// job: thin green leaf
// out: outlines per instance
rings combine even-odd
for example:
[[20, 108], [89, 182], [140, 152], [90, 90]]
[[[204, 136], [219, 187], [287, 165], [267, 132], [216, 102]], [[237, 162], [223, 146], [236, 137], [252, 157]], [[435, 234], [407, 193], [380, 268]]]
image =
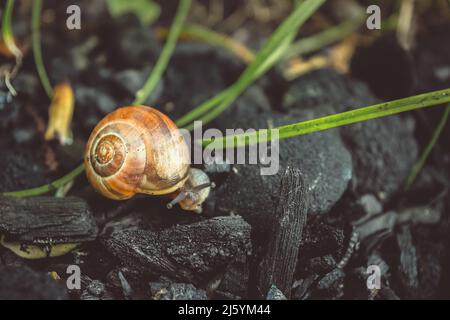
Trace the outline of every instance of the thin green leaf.
[[243, 61], [247, 63], [251, 62], [254, 58], [254, 53], [249, 49], [243, 45], [224, 34], [219, 33], [212, 30], [206, 27], [200, 25], [194, 24], [190, 24], [192, 25], [185, 26], [183, 30], [183, 34], [185, 34], [196, 39], [198, 39], [213, 46], [216, 46], [225, 48], [235, 55], [242, 59]]
[[[187, 125], [195, 120], [200, 118], [205, 123], [211, 121], [227, 108], [247, 87], [277, 62], [295, 37], [298, 30], [303, 24], [326, 0], [306, 0], [299, 4], [295, 9], [281, 24], [274, 32], [234, 84], [220, 93], [223, 100], [213, 97], [215, 103], [208, 101], [189, 112], [177, 121], [182, 126]], [[218, 107], [213, 113], [204, 115], [214, 107]], [[192, 124], [186, 128], [192, 129]]]
[[13, 36], [11, 23], [14, 4], [14, 0], [7, 0], [2, 23], [2, 34], [3, 40], [6, 46], [16, 58], [18, 57], [22, 57], [22, 53], [18, 47], [16, 46], [15, 41]]
[[159, 57], [157, 62], [145, 84], [137, 93], [133, 105], [139, 105], [144, 103], [151, 94], [159, 82], [164, 71], [165, 71], [177, 42], [178, 38], [187, 15], [191, 4], [191, 0], [180, 0], [176, 15], [173, 22], [165, 45]]
[[408, 177], [406, 184], [406, 190], [410, 189], [416, 179], [418, 175], [421, 171], [426, 161], [431, 153], [441, 134], [447, 123], [450, 112], [450, 103], [444, 111], [443, 115], [439, 123], [434, 132], [430, 141], [427, 145], [418, 161], [414, 165]]
[[50, 100], [53, 96], [53, 89], [51, 84], [43, 62], [41, 43], [40, 36], [40, 26], [42, 7], [42, 0], [34, 0], [32, 10], [32, 47], [34, 59], [36, 67], [40, 80], [45, 91]]
[[[278, 130], [279, 139], [283, 139], [295, 136], [321, 131], [354, 123], [382, 117], [408, 111], [446, 103], [450, 102], [450, 88], [392, 101], [340, 113], [311, 120], [278, 127], [271, 130]], [[232, 146], [234, 147], [247, 145], [249, 141], [261, 142], [266, 140], [270, 140], [270, 130], [263, 129], [256, 132], [238, 135], [232, 135], [221, 138], [213, 139], [209, 139], [202, 141], [196, 141], [212, 148], [223, 148], [227, 146]], [[269, 134], [266, 139], [260, 137], [261, 133]]]
[[342, 39], [349, 35], [355, 31], [362, 25], [366, 18], [366, 14], [362, 14], [357, 16], [338, 25], [327, 29], [326, 30], [312, 36], [298, 40], [290, 46], [283, 58], [286, 59], [307, 54], [313, 52], [337, 42]]

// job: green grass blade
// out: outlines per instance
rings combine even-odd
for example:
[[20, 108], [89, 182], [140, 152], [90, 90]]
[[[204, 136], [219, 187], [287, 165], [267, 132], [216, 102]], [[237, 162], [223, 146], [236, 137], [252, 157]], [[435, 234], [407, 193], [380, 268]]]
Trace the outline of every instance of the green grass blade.
[[434, 132], [430, 141], [427, 145], [418, 161], [414, 165], [408, 177], [406, 184], [406, 190], [410, 189], [424, 165], [426, 161], [431, 153], [441, 134], [447, 123], [450, 112], [450, 103], [444, 111], [443, 115], [439, 123]]
[[2, 21], [2, 37], [4, 42], [6, 46], [16, 58], [18, 57], [22, 57], [22, 53], [18, 47], [16, 46], [15, 41], [13, 36], [11, 23], [13, 10], [14, 6], [14, 0], [7, 0], [5, 9]]
[[254, 58], [254, 53], [248, 48], [224, 34], [218, 33], [206, 27], [199, 25], [195, 24], [191, 24], [184, 27], [183, 32], [195, 39], [197, 39], [209, 44], [209, 45], [214, 46], [221, 47], [227, 49], [231, 53], [237, 56], [245, 62], [250, 63]]
[[39, 187], [28, 189], [12, 192], [8, 192], [2, 193], [2, 196], [21, 197], [26, 197], [35, 196], [54, 191], [70, 182], [78, 176], [84, 171], [84, 164], [80, 164], [80, 165], [66, 175], [51, 183]]
[[39, 78], [44, 89], [47, 95], [51, 99], [53, 96], [53, 89], [44, 65], [42, 54], [40, 31], [40, 26], [42, 7], [42, 0], [34, 0], [32, 10], [32, 47], [34, 59]]
[[[179, 119], [179, 123], [184, 126], [203, 116], [200, 120], [206, 123], [212, 120], [227, 108], [237, 97], [243, 91], [254, 81], [278, 61], [294, 38], [298, 30], [303, 24], [326, 0], [306, 0], [299, 4], [295, 9], [281, 24], [274, 32], [259, 51], [253, 60], [247, 67], [236, 82], [231, 86], [225, 90], [228, 93], [223, 95], [223, 100], [217, 98], [214, 103], [207, 101], [191, 111]], [[205, 116], [205, 114], [218, 105], [218, 109], [211, 114]], [[192, 124], [187, 128], [192, 129]]]
[[286, 52], [283, 58], [286, 59], [311, 53], [339, 41], [349, 35], [355, 31], [364, 23], [366, 19], [366, 15], [362, 14], [350, 20], [344, 22], [336, 26], [330, 28], [315, 35], [305, 38], [299, 40], [292, 44], [292, 45]]
[[[450, 88], [406, 98], [378, 104], [319, 118], [278, 127], [273, 129], [278, 130], [280, 139], [321, 131], [354, 123], [382, 117], [431, 106], [438, 105], [450, 102]], [[259, 138], [261, 133], [268, 133], [267, 128], [253, 133], [238, 135], [233, 135], [213, 140], [210, 139], [199, 142], [212, 148], [222, 148], [227, 146], [244, 146], [250, 141], [255, 141], [260, 142], [265, 141]], [[270, 137], [265, 140], [270, 140]]]
[[139, 105], [144, 103], [145, 101], [151, 94], [159, 82], [163, 73], [167, 66], [176, 44], [183, 25], [188, 13], [191, 4], [191, 0], [180, 0], [176, 15], [170, 29], [167, 40], [155, 66], [143, 87], [137, 93], [133, 105]]

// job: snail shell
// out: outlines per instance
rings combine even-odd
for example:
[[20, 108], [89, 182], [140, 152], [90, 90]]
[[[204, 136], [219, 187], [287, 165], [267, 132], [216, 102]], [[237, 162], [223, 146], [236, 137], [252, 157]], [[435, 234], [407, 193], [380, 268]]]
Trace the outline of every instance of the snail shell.
[[143, 106], [129, 106], [120, 108], [109, 114], [96, 125], [87, 143], [84, 161], [88, 180], [102, 195], [115, 200], [130, 198], [137, 193], [143, 193], [155, 195], [169, 194], [180, 188], [188, 178], [190, 156], [187, 144], [177, 126], [165, 115], [154, 108]]

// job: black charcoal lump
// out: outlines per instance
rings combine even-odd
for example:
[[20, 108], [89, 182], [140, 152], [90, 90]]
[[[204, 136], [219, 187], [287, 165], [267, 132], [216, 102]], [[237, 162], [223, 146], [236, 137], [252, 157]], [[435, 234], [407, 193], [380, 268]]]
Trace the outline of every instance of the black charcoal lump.
[[230, 216], [226, 217], [218, 217], [187, 225], [179, 225], [157, 232], [144, 230], [124, 231], [114, 233], [104, 241], [106, 246], [111, 253], [121, 260], [124, 265], [150, 274], [163, 275], [179, 280], [188, 280], [188, 282], [195, 282], [208, 275], [218, 272], [235, 259], [246, 256], [251, 253], [250, 227], [240, 216]]
[[371, 193], [384, 203], [391, 199], [394, 194], [401, 190], [409, 173], [417, 158], [418, 154], [418, 147], [414, 137], [414, 130], [415, 124], [413, 119], [408, 116], [390, 116], [384, 118], [367, 121], [351, 125], [341, 128], [341, 132], [344, 140], [351, 148], [355, 175], [354, 184], [354, 189], [358, 194]]
[[88, 205], [85, 200], [75, 197], [60, 198], [50, 197], [16, 198], [0, 197], [0, 232], [15, 240], [32, 243], [40, 241], [50, 241], [54, 243], [80, 242], [91, 241], [97, 237], [98, 229]]
[[[260, 165], [249, 164], [235, 165], [232, 171], [222, 187], [217, 190], [216, 197], [216, 210], [221, 213], [232, 213], [241, 215], [249, 221], [254, 227], [264, 231], [268, 229], [267, 219], [274, 211], [279, 199], [278, 190], [283, 172], [287, 166], [300, 169], [304, 178], [310, 199], [308, 215], [318, 215], [327, 212], [340, 198], [346, 189], [348, 183], [352, 177], [352, 163], [351, 156], [345, 147], [336, 131], [329, 131], [294, 137], [279, 141], [279, 168], [278, 173], [271, 175], [261, 175]], [[246, 129], [251, 128], [257, 129], [297, 122], [306, 119], [296, 116], [289, 116], [267, 111], [257, 117], [239, 119], [230, 117], [224, 121], [225, 125]]]

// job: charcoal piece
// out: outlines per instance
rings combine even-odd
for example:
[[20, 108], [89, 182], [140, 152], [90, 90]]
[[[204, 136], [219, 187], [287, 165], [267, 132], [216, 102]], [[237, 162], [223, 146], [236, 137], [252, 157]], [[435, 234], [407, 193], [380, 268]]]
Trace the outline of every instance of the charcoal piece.
[[367, 195], [364, 195], [358, 199], [357, 203], [361, 208], [365, 214], [372, 216], [373, 215], [379, 214], [381, 213], [383, 209], [381, 204], [374, 195], [370, 194], [365, 194]]
[[327, 274], [318, 281], [316, 288], [320, 297], [330, 299], [337, 299], [342, 298], [343, 294], [345, 273], [341, 268], [337, 268]]
[[187, 280], [194, 283], [208, 274], [218, 271], [236, 258], [245, 256], [251, 252], [250, 227], [241, 217], [235, 216], [228, 217], [218, 217], [187, 225], [179, 225], [156, 232], [141, 230], [116, 232], [103, 241], [110, 252], [122, 261], [124, 265], [148, 273], [167, 276], [179, 280]]
[[48, 274], [36, 272], [25, 266], [0, 266], [0, 300], [63, 300], [68, 299], [67, 293], [64, 285], [59, 283], [51, 278]]
[[98, 280], [92, 280], [88, 279], [90, 280], [86, 287], [81, 294], [80, 297], [81, 300], [113, 300], [114, 298], [112, 294], [106, 287], [104, 283]]
[[269, 290], [266, 297], [266, 300], [287, 300], [286, 296], [283, 293], [283, 292], [274, 285], [272, 285]]
[[421, 224], [435, 224], [439, 222], [441, 218], [441, 210], [430, 206], [418, 206], [414, 207], [406, 208], [400, 211], [397, 218], [397, 223], [400, 224], [404, 223]]
[[[234, 165], [232, 171], [225, 182], [216, 192], [216, 210], [221, 214], [233, 213], [243, 216], [256, 229], [261, 232], [267, 232], [270, 228], [269, 219], [274, 213], [280, 197], [277, 192], [284, 171], [287, 166], [300, 169], [304, 177], [306, 186], [309, 190], [310, 200], [308, 215], [318, 215], [328, 212], [333, 205], [341, 198], [352, 176], [352, 166], [351, 155], [345, 147], [336, 131], [329, 131], [294, 137], [279, 141], [279, 167], [277, 173], [272, 175], [261, 175], [261, 164]], [[245, 129], [252, 128], [257, 129], [297, 122], [305, 119], [297, 117], [265, 112], [258, 117], [237, 119], [231, 116], [227, 119], [223, 119], [224, 123], [233, 121], [235, 127]]]
[[0, 233], [5, 234], [8, 240], [19, 241], [29, 243], [69, 243], [91, 241], [96, 238], [98, 230], [93, 217], [86, 202], [80, 198], [71, 197], [65, 198], [45, 197], [23, 198], [8, 198], [2, 197], [0, 200]]
[[309, 260], [309, 261], [306, 267], [307, 271], [314, 274], [323, 275], [328, 273], [335, 269], [337, 266], [337, 264], [335, 260], [331, 254], [330, 254], [320, 257], [315, 257]]
[[419, 289], [417, 251], [413, 243], [412, 235], [409, 226], [402, 226], [399, 231], [396, 235], [397, 243], [399, 247], [400, 251], [400, 263], [398, 267], [398, 272], [400, 281], [405, 289], [407, 297], [412, 298], [416, 296], [416, 291]]
[[247, 296], [248, 287], [249, 281], [249, 264], [247, 259], [237, 259], [237, 260], [229, 264], [226, 268], [219, 285], [215, 292], [215, 293], [221, 297], [225, 297], [231, 299], [241, 299]]
[[117, 266], [107, 274], [106, 279], [107, 279], [105, 284], [108, 289], [116, 296], [122, 298], [120, 299], [137, 300], [148, 299], [148, 282], [146, 282], [147, 278], [143, 276], [142, 272], [140, 272], [135, 269], [131, 269], [126, 267]]
[[154, 300], [207, 300], [207, 294], [205, 290], [199, 289], [191, 284], [183, 283], [159, 282], [154, 282], [149, 284], [151, 289], [151, 298]]
[[331, 254], [335, 257], [340, 257], [344, 250], [344, 240], [345, 238], [343, 229], [333, 225], [328, 224], [319, 219], [309, 219], [309, 220], [305, 228], [300, 245], [299, 254], [299, 263], [302, 265], [306, 263], [310, 258], [323, 256]]
[[363, 194], [370, 193], [375, 195], [382, 203], [386, 203], [402, 188], [409, 173], [417, 158], [418, 152], [418, 148], [414, 136], [414, 130], [415, 124], [413, 119], [409, 116], [392, 116], [381, 119], [377, 119], [354, 124], [340, 128], [344, 141], [351, 151], [352, 155], [354, 171], [354, 178], [352, 182], [353, 189], [356, 194]]
[[319, 277], [319, 275], [315, 274], [313, 274], [305, 278], [294, 281], [293, 299], [298, 300], [303, 300], [308, 299], [308, 298], [311, 294], [311, 290], [315, 282]]
[[33, 148], [25, 148], [21, 147], [17, 148], [11, 148], [7, 146], [1, 146], [0, 155], [0, 167], [2, 168], [0, 172], [0, 191], [5, 192], [19, 190], [33, 187], [45, 184], [47, 181], [45, 177], [45, 169], [42, 162], [40, 161], [41, 151], [34, 146]]
[[305, 226], [308, 207], [308, 192], [299, 169], [293, 169], [288, 167], [284, 173], [279, 191], [280, 199], [276, 210], [270, 222], [272, 229], [268, 241], [268, 249], [259, 266], [258, 289], [260, 295], [265, 295], [273, 284], [288, 298], [290, 298], [294, 272], [296, 268], [299, 248], [304, 226]]
[[391, 100], [400, 98], [411, 95], [416, 82], [416, 77], [413, 66], [413, 60], [409, 52], [400, 45], [395, 34], [391, 33], [377, 39], [374, 43], [369, 46], [362, 46], [358, 48], [352, 58], [351, 65], [351, 74], [355, 77], [368, 83], [372, 91], [378, 96], [384, 99]]
[[286, 111], [312, 109], [319, 107], [330, 106], [328, 113], [340, 112], [344, 111], [350, 107], [357, 107], [374, 104], [376, 100], [370, 92], [366, 85], [362, 82], [340, 74], [333, 70], [329, 69], [322, 69], [310, 73], [294, 80], [285, 94], [283, 98], [282, 109]]

